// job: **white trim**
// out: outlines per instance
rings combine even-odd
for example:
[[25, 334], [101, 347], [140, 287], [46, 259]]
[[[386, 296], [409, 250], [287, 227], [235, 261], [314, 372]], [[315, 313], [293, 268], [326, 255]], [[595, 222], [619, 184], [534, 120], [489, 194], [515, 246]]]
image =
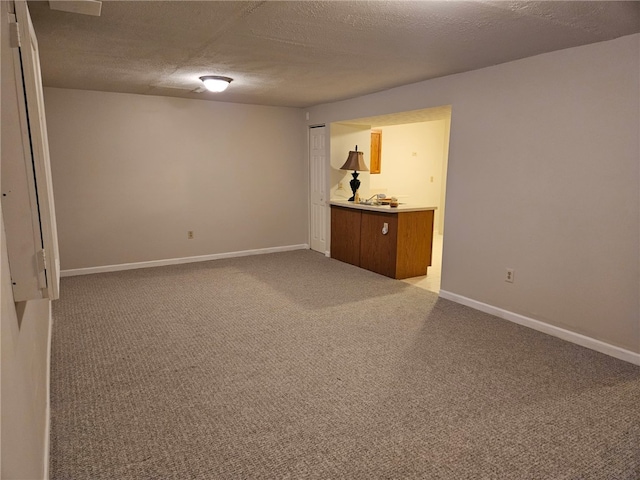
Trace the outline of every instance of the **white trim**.
[[51, 414], [50, 406], [51, 378], [51, 361], [52, 339], [53, 318], [52, 313], [52, 306], [50, 301], [49, 303], [49, 326], [47, 343], [46, 374], [46, 398], [45, 421], [44, 455], [44, 461], [43, 476], [44, 480], [49, 480], [50, 445], [50, 436]]
[[640, 365], [640, 353], [633, 352], [581, 334], [558, 327], [518, 314], [490, 305], [444, 290], [440, 290], [439, 297], [443, 298], [501, 318], [565, 340], [570, 342], [605, 354], [636, 365]]
[[231, 258], [263, 254], [275, 253], [289, 251], [306, 249], [310, 248], [308, 244], [293, 245], [240, 251], [206, 255], [140, 262], [73, 269], [61, 270], [61, 277], [84, 275], [98, 273], [111, 272], [152, 267], [216, 260], [226, 258]]
[[330, 253], [331, 252], [327, 250], [326, 252], [325, 250], [325, 257], [329, 258], [331, 257]]

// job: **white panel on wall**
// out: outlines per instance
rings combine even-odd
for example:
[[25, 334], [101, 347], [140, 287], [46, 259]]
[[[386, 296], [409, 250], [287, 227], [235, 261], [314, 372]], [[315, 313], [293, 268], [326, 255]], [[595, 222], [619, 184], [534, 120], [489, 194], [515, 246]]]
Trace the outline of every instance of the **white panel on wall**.
[[13, 62], [3, 62], [3, 75], [2, 196], [10, 267], [15, 301], [45, 298], [56, 299], [59, 295], [59, 264], [56, 223], [47, 134], [37, 42], [25, 1], [15, 1], [16, 17], [10, 16], [10, 22], [18, 22], [13, 45], [3, 45], [3, 58], [12, 58]]

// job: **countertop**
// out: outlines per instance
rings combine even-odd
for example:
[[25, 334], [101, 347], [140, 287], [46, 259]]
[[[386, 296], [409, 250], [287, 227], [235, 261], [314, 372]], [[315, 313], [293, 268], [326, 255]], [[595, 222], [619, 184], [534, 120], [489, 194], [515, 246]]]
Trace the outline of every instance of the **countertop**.
[[341, 199], [336, 199], [329, 201], [330, 205], [335, 206], [364, 210], [386, 213], [396, 213], [420, 211], [435, 210], [438, 208], [434, 206], [431, 206], [407, 203], [398, 205], [398, 207], [391, 207], [388, 205], [374, 205], [356, 204], [347, 200]]

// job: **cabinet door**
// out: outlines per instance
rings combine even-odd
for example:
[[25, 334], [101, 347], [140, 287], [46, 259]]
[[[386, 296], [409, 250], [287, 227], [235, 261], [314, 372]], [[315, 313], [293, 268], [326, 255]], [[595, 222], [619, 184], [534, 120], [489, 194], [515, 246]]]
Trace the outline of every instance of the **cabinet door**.
[[[398, 219], [397, 214], [386, 214], [374, 212], [363, 211], [362, 216], [360, 254], [360, 266], [364, 268], [395, 279], [396, 266], [398, 223]], [[387, 233], [383, 233], [385, 222], [387, 225]]]
[[332, 258], [358, 266], [360, 266], [361, 220], [361, 211], [357, 210], [332, 206], [331, 209], [331, 242], [330, 249]]
[[407, 212], [398, 214], [398, 252], [395, 278], [400, 279], [426, 275], [427, 273], [427, 267], [431, 265], [431, 256], [432, 250], [434, 213], [431, 209], [430, 211]]
[[370, 162], [370, 174], [381, 174], [381, 154], [382, 130], [371, 130], [371, 139]]

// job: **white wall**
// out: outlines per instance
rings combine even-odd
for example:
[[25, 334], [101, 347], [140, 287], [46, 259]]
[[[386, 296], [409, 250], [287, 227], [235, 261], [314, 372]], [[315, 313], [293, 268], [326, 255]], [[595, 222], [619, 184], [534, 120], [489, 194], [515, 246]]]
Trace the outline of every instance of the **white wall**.
[[[447, 187], [442, 290], [590, 337], [633, 352], [640, 352], [639, 285], [640, 272], [639, 131], [640, 34], [610, 41], [554, 52], [480, 70], [432, 80], [310, 109], [310, 123], [325, 123], [452, 104], [452, 116]], [[515, 284], [503, 282], [506, 267], [515, 268]]]
[[[70, 269], [213, 254], [308, 243], [308, 163], [302, 110], [296, 109], [234, 104], [138, 95], [46, 88], [45, 95], [62, 269]], [[194, 231], [194, 239], [187, 240], [188, 230]]]
[[51, 324], [51, 302], [47, 300], [36, 300], [14, 304], [3, 223], [2, 227], [1, 304], [1, 389], [2, 393], [1, 412], [1, 438], [2, 450], [1, 459], [1, 479], [34, 479], [43, 478], [45, 469], [48, 426], [47, 410], [48, 398], [47, 380], [49, 363], [48, 341]]
[[444, 134], [442, 158], [442, 163], [440, 183], [440, 193], [439, 210], [436, 217], [437, 221], [436, 225], [439, 233], [444, 235], [444, 221], [446, 209], [446, 187], [448, 168], [450, 137], [450, 131], [451, 119], [450, 117], [445, 121], [444, 128]]

